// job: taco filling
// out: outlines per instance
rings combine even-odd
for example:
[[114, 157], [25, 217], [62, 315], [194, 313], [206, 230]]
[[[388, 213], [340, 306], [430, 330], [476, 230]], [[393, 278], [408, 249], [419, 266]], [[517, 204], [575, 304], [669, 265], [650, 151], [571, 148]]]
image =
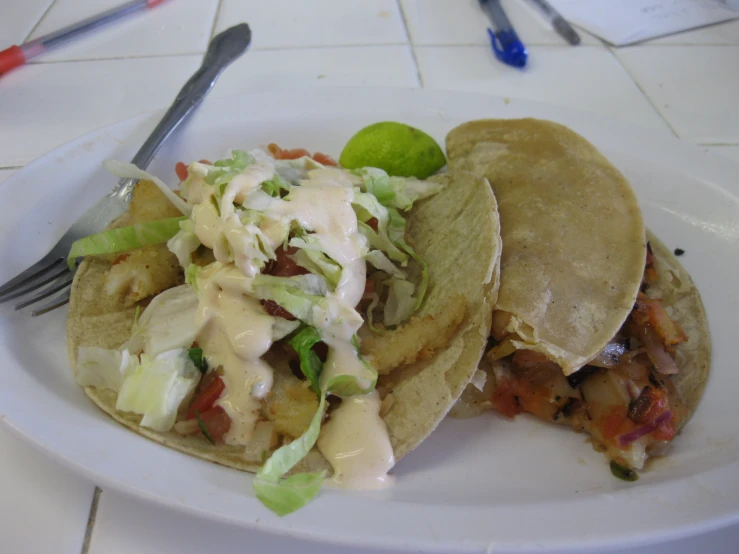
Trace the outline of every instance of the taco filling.
[[[414, 212], [421, 230], [435, 208], [423, 199], [445, 194], [444, 179], [426, 181], [393, 177], [376, 168], [343, 171], [328, 156], [270, 146], [269, 151], [233, 151], [227, 159], [176, 167], [182, 181], [175, 199], [164, 197], [156, 180], [138, 182], [129, 212], [108, 231], [79, 241], [72, 254], [88, 256], [76, 279], [68, 327], [77, 380], [96, 403], [120, 421], [142, 433], [180, 449], [234, 467], [259, 470], [254, 485], [259, 500], [281, 516], [300, 507], [316, 493], [327, 471], [336, 483], [349, 488], [370, 489], [386, 486], [396, 458], [417, 444], [441, 419], [465, 386], [484, 347], [489, 295], [494, 292], [498, 251], [493, 217], [481, 210], [485, 246], [483, 274], [472, 276], [472, 296], [459, 295], [448, 318], [441, 317], [449, 297], [440, 281], [446, 268], [435, 263], [444, 240], [426, 244], [422, 235], [416, 235], [425, 256], [420, 256], [406, 237], [414, 237], [407, 218], [415, 203], [424, 204]], [[420, 361], [431, 375], [439, 371], [453, 381], [426, 394], [432, 403], [436, 393], [446, 397], [425, 420], [414, 415], [407, 430], [396, 422], [412, 397], [418, 411], [425, 409], [417, 391], [430, 383], [414, 376], [392, 380], [393, 370]], [[470, 200], [495, 212], [495, 203], [483, 181], [463, 177]], [[460, 241], [463, 222], [449, 222], [447, 240]], [[155, 243], [166, 223], [177, 222], [165, 245]], [[134, 311], [132, 328], [117, 342], [114, 328], [129, 320]], [[120, 165], [111, 168], [118, 174], [141, 177], [140, 170]], [[378, 366], [388, 382], [378, 387]], [[100, 329], [104, 317], [110, 329]], [[101, 347], [118, 342], [119, 348]]]
[[561, 367], [540, 353], [524, 349], [511, 353], [511, 335], [497, 334], [493, 326], [493, 337], [497, 342], [486, 355], [495, 379], [495, 389], [491, 397], [491, 404], [498, 412], [510, 418], [525, 411], [545, 420], [568, 425], [591, 436], [596, 448], [603, 449], [609, 459], [626, 468], [641, 469], [649, 456], [662, 453], [665, 447], [676, 435], [689, 413], [669, 375], [680, 373], [674, 357], [677, 346], [687, 341], [687, 336], [670, 316], [659, 297], [649, 298], [650, 286], [658, 280], [650, 245], [641, 291], [627, 321], [599, 355], [577, 372], [565, 376]]
[[499, 203], [502, 245], [500, 294], [492, 316], [489, 350], [480, 365], [484, 370], [476, 388], [474, 379], [454, 412], [465, 417], [490, 406], [508, 417], [524, 412], [588, 433], [597, 449], [604, 450], [616, 474], [635, 476], [631, 470], [643, 468], [649, 456], [661, 453], [693, 414], [708, 374], [710, 350], [705, 313], [695, 284], [669, 251], [646, 229], [636, 196], [628, 181], [592, 144], [566, 127], [539, 119], [471, 121], [455, 128], [446, 136], [450, 168], [467, 170], [488, 179]]

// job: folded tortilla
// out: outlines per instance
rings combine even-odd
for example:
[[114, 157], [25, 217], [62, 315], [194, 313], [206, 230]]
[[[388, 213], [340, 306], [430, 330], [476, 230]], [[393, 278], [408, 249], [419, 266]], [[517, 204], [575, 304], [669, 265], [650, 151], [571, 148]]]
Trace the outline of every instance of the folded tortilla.
[[[464, 303], [464, 315], [445, 347], [380, 379], [377, 385], [392, 395], [394, 400], [384, 417], [397, 461], [412, 450], [436, 428], [472, 377], [485, 348], [491, 321], [492, 308], [497, 298], [501, 244], [497, 206], [493, 193], [485, 180], [463, 171], [437, 177], [449, 185], [435, 196], [417, 203], [409, 217], [408, 240], [428, 265], [429, 285], [424, 305], [414, 317], [423, 322], [425, 317], [436, 318], [453, 303]], [[98, 258], [88, 258], [81, 264], [72, 287], [67, 328], [69, 358], [74, 369], [79, 346], [118, 348], [129, 338], [136, 308], [124, 306], [119, 299], [106, 294], [102, 279], [111, 262]], [[203, 459], [246, 471], [257, 471], [261, 465], [244, 460], [243, 448], [222, 444], [213, 445], [197, 435], [183, 436], [175, 432], [161, 433], [139, 426], [141, 416], [115, 411], [116, 393], [87, 386], [84, 391], [102, 410], [127, 427], [159, 443]], [[293, 471], [332, 470], [323, 456], [315, 448]], [[275, 382], [292, 375], [287, 361], [273, 348], [269, 360], [275, 371]], [[377, 349], [398, 347], [393, 334], [408, 331], [402, 327], [395, 331], [388, 331], [374, 343]], [[419, 344], [414, 347], [421, 353], [425, 345]]]
[[[485, 120], [466, 123], [452, 130], [446, 138], [450, 168], [470, 171], [489, 180], [498, 201], [503, 245], [499, 298], [495, 308], [512, 314], [506, 331], [519, 334], [515, 348], [539, 351], [561, 366], [568, 376], [592, 360], [617, 334], [633, 308], [645, 270], [647, 240], [651, 248], [658, 279], [646, 289], [647, 296], [658, 299], [689, 339], [677, 346], [673, 356], [680, 372], [670, 377], [688, 414], [680, 422], [682, 428], [695, 411], [710, 373], [711, 349], [708, 321], [697, 287], [677, 258], [655, 235], [645, 228], [635, 194], [623, 176], [584, 138], [556, 123], [531, 119], [515, 120]], [[496, 378], [485, 358], [481, 367], [489, 373], [484, 393], [470, 385], [455, 410], [457, 417], [471, 417], [491, 407], [490, 399], [495, 390]]]
[[446, 138], [449, 165], [452, 169], [469, 171], [490, 181], [498, 203], [503, 247], [501, 262], [501, 283], [496, 310], [511, 315], [504, 330], [517, 334], [516, 348], [539, 351], [560, 365], [566, 376], [576, 371], [597, 355], [621, 327], [633, 307], [644, 271], [646, 255], [645, 228], [635, 194], [623, 175], [585, 139], [562, 125], [537, 119], [491, 120], [466, 122], [452, 130]]
[[702, 396], [710, 372], [712, 349], [707, 316], [699, 292], [690, 275], [673, 254], [652, 232], [648, 230], [647, 237], [654, 256], [658, 280], [649, 287], [646, 294], [653, 298], [660, 298], [671, 317], [680, 327], [689, 339], [685, 342], [678, 345], [674, 357], [680, 372], [671, 378], [681, 399], [686, 406], [689, 414], [681, 423], [685, 425], [695, 411]]

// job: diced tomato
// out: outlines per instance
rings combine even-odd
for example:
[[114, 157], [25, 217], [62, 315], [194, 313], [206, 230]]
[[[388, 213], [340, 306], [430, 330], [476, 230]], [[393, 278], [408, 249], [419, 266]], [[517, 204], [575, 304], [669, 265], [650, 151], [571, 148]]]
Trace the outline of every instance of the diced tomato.
[[361, 299], [362, 301], [371, 299], [375, 291], [375, 281], [366, 278], [364, 291]]
[[[182, 181], [186, 180], [189, 176], [188, 167], [184, 162], [178, 162], [175, 166], [175, 171], [178, 178]], [[212, 165], [212, 162], [206, 159], [202, 159], [198, 162], [207, 165]]]
[[328, 346], [323, 342], [317, 342], [311, 349], [317, 354], [321, 361], [325, 362], [327, 358], [328, 354]]
[[185, 181], [188, 177], [188, 170], [187, 165], [182, 162], [178, 162], [175, 166], [175, 172], [180, 181]]
[[310, 157], [310, 152], [305, 149], [301, 148], [292, 149], [286, 150], [281, 148], [273, 142], [268, 145], [268, 149], [275, 159], [280, 159], [284, 160], [297, 159], [306, 156]]
[[687, 340], [687, 337], [680, 327], [671, 318], [659, 300], [649, 298], [644, 293], [639, 293], [631, 317], [633, 321], [640, 325], [647, 325], [652, 327], [664, 345], [670, 348]]
[[323, 165], [334, 166], [338, 166], [338, 163], [331, 157], [327, 155], [320, 152], [316, 152], [312, 157], [313, 160]]
[[378, 222], [377, 218], [372, 218], [370, 219], [365, 223], [369, 226], [375, 231], [377, 232], [378, 230]]
[[670, 441], [676, 436], [677, 432], [677, 426], [678, 424], [673, 413], [673, 417], [668, 421], [664, 422], [658, 426], [656, 430], [652, 434], [655, 440], [662, 441]]
[[648, 241], [647, 246], [646, 261], [644, 274], [643, 279], [643, 283], [647, 285], [651, 284], [655, 282], [660, 278], [656, 270], [655, 259], [651, 246]]
[[653, 423], [659, 415], [668, 410], [668, 398], [665, 391], [650, 386], [645, 387], [637, 399], [632, 402], [629, 416], [634, 422], [642, 424], [649, 423]]
[[275, 302], [271, 300], [261, 300], [261, 303], [264, 307], [266, 312], [270, 315], [276, 317], [281, 317], [287, 320], [292, 321], [296, 319], [293, 315]]
[[629, 419], [627, 415], [628, 406], [619, 406], [615, 405], [611, 406], [606, 416], [599, 421], [592, 422], [599, 427], [600, 432], [603, 442], [611, 444], [618, 444], [618, 437], [635, 430], [637, 426], [634, 422]]
[[491, 400], [494, 408], [500, 413], [507, 417], [511, 418], [523, 412], [520, 405], [516, 393], [515, 381], [511, 379], [503, 379], [498, 381], [495, 391]]
[[649, 317], [653, 327], [663, 342], [667, 346], [674, 346], [687, 340], [687, 337], [680, 327], [672, 320], [660, 302], [655, 300], [649, 303]]
[[268, 150], [275, 159], [282, 160], [297, 159], [305, 156], [310, 157], [315, 161], [323, 165], [338, 166], [338, 164], [334, 159], [327, 155], [319, 152], [311, 155], [309, 151], [303, 148], [288, 149], [284, 149], [273, 143], [268, 144]]
[[[289, 277], [297, 275], [302, 275], [310, 272], [306, 269], [296, 264], [294, 260], [290, 257], [297, 252], [297, 248], [293, 247], [283, 248], [281, 247], [276, 250], [276, 258], [267, 269], [266, 274], [283, 277]], [[295, 317], [272, 300], [262, 300], [261, 302], [268, 314], [277, 317], [281, 317], [290, 321], [295, 320]]]
[[194, 419], [196, 416], [196, 409], [201, 415], [211, 409], [219, 398], [225, 389], [225, 384], [223, 380], [214, 370], [205, 375], [198, 387], [196, 394], [187, 410], [186, 419]]
[[223, 437], [230, 429], [232, 421], [230, 417], [224, 409], [220, 406], [216, 406], [204, 412], [197, 411], [200, 421], [206, 429], [211, 439], [217, 443], [222, 441]]
[[296, 264], [294, 260], [290, 256], [295, 255], [298, 249], [294, 247], [289, 247], [285, 249], [281, 247], [276, 250], [276, 259], [267, 272], [268, 274], [276, 276], [287, 277], [298, 275], [309, 274], [308, 270]]

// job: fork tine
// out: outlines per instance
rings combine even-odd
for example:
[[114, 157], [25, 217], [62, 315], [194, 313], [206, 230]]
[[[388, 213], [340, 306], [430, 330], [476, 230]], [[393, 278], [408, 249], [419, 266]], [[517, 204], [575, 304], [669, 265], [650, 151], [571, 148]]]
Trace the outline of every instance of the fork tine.
[[31, 280], [36, 279], [44, 274], [59, 263], [63, 261], [63, 258], [50, 252], [40, 260], [1, 286], [0, 287], [0, 296], [10, 293]]
[[61, 294], [55, 297], [33, 311], [30, 313], [34, 317], [43, 315], [68, 303], [70, 298], [71, 291], [71, 287], [67, 287]]
[[46, 298], [58, 292], [71, 285], [75, 274], [68, 275], [63, 275], [50, 287], [14, 306], [14, 310], [17, 311]]
[[0, 303], [17, 298], [34, 291], [63, 276], [70, 273], [70, 271], [66, 265], [59, 270], [52, 268], [53, 274], [49, 275], [52, 271], [43, 274], [23, 288], [18, 287], [10, 293], [0, 298]]

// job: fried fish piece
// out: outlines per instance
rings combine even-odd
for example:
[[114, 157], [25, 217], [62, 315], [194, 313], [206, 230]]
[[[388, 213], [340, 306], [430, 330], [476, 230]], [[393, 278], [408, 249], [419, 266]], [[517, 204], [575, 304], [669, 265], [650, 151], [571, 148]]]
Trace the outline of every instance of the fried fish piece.
[[396, 368], [429, 358], [440, 349], [446, 347], [464, 320], [466, 305], [465, 297], [460, 294], [454, 296], [445, 309], [433, 314], [412, 317], [410, 320], [393, 331], [380, 334], [363, 333], [360, 352], [377, 370], [380, 375], [386, 375]]
[[[121, 255], [110, 256], [111, 268], [104, 274], [105, 288], [108, 295], [120, 297], [124, 306], [129, 307], [140, 301], [167, 289], [182, 283], [182, 270], [175, 255], [170, 252], [165, 245], [152, 245]], [[132, 225], [181, 216], [180, 212], [166, 197], [152, 181], [140, 180], [134, 188], [128, 212], [125, 217], [124, 225]]]

